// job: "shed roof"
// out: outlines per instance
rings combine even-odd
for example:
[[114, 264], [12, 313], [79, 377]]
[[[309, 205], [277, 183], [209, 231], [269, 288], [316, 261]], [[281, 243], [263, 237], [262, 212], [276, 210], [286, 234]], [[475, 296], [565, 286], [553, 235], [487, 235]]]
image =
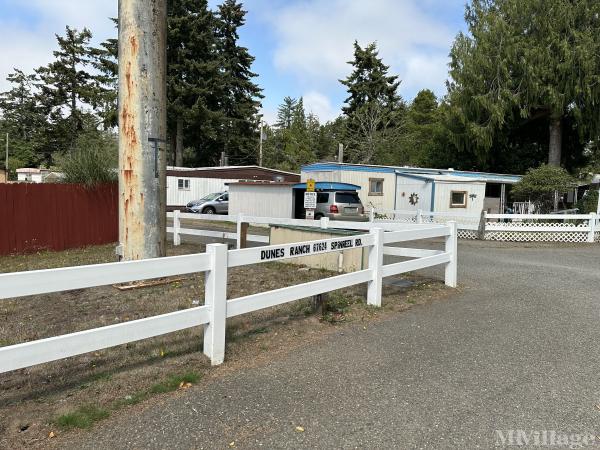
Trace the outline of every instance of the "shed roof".
[[400, 176], [430, 181], [440, 182], [455, 183], [483, 183], [487, 182], [484, 179], [474, 178], [444, 174], [425, 174], [405, 173], [401, 171], [397, 171], [396, 174]]
[[391, 166], [369, 165], [325, 162], [323, 163], [317, 163], [306, 165], [301, 168], [302, 172], [335, 171], [333, 170], [354, 171], [384, 173], [399, 173], [397, 172], [427, 175], [442, 175], [447, 174], [460, 177], [474, 178], [484, 182], [496, 183], [513, 184], [519, 181], [522, 177], [521, 175], [505, 174], [482, 172], [447, 169], [441, 169], [410, 167]]
[[285, 182], [300, 182], [300, 175], [290, 172], [253, 165], [249, 166], [236, 166], [214, 167], [187, 168], [179, 167], [167, 167], [167, 176], [193, 178], [233, 179], [248, 180], [261, 180], [272, 181], [274, 177], [282, 177]]
[[[320, 191], [327, 190], [356, 191], [360, 190], [361, 188], [360, 186], [348, 183], [334, 182], [315, 182], [315, 190]], [[306, 183], [298, 183], [293, 186], [294, 189], [306, 189]]]

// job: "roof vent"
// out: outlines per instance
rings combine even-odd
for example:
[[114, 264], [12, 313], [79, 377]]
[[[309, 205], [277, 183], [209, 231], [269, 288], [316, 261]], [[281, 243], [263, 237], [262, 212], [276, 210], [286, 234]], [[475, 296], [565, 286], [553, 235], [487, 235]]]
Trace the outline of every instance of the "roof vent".
[[283, 176], [279, 175], [273, 177], [273, 181], [276, 182], [281, 183], [285, 181], [285, 178]]

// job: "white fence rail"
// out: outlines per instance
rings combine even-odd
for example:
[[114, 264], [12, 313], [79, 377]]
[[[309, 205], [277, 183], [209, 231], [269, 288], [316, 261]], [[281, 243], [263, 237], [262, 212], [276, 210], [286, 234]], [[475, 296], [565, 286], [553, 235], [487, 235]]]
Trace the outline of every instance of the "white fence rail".
[[[411, 227], [400, 230], [397, 225], [385, 225], [394, 231], [386, 232], [375, 224], [361, 224], [370, 230], [364, 234], [299, 243], [230, 250], [223, 244], [209, 244], [206, 253], [138, 261], [4, 274], [0, 274], [0, 300], [145, 279], [199, 272], [205, 272], [205, 304], [198, 307], [128, 322], [0, 348], [0, 373], [6, 372], [198, 326], [204, 326], [204, 352], [215, 366], [224, 360], [226, 319], [265, 308], [362, 283], [368, 283], [367, 304], [381, 306], [382, 278], [437, 265], [445, 265], [445, 284], [455, 288], [457, 281], [457, 245], [456, 224]], [[227, 276], [228, 268], [343, 250], [349, 248], [368, 248], [368, 269], [280, 289], [227, 300]], [[435, 237], [444, 237], [445, 249], [438, 251], [392, 247], [384, 245]], [[417, 259], [387, 265], [383, 265], [383, 254]], [[274, 219], [262, 218], [272, 223]]]
[[594, 213], [586, 214], [491, 214], [476, 215], [462, 213], [446, 212], [402, 211], [397, 210], [372, 210], [371, 215], [371, 221], [376, 224], [385, 223], [446, 223], [450, 221], [457, 221], [459, 238], [504, 241], [529, 242], [585, 242], [589, 243], [600, 242], [600, 217]]
[[[173, 234], [174, 245], [180, 245], [182, 235], [202, 236], [236, 240], [236, 248], [241, 248], [242, 224], [266, 225], [279, 225], [298, 226], [325, 229], [340, 229], [362, 231], [368, 231], [374, 227], [373, 222], [342, 221], [331, 221], [326, 217], [315, 220], [250, 216], [242, 214], [234, 215], [223, 215], [184, 213], [175, 211], [166, 215], [173, 220], [173, 227], [167, 227], [167, 232]], [[191, 228], [182, 228], [182, 220], [213, 223], [216, 228], [219, 222], [236, 223], [236, 231], [210, 230]], [[385, 231], [407, 230], [412, 229], [416, 230], [422, 228], [414, 223], [405, 222], [391, 221], [377, 221], [376, 226], [381, 228]], [[247, 242], [269, 243], [269, 235], [255, 235], [247, 234]], [[425, 224], [434, 222], [421, 222]]]

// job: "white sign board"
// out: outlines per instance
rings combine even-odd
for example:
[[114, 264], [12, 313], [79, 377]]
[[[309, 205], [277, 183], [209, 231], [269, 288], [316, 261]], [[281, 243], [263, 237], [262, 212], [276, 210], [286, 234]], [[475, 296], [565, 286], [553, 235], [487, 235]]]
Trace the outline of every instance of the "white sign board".
[[315, 192], [305, 192], [304, 195], [304, 208], [307, 209], [316, 209], [317, 203], [317, 193]]

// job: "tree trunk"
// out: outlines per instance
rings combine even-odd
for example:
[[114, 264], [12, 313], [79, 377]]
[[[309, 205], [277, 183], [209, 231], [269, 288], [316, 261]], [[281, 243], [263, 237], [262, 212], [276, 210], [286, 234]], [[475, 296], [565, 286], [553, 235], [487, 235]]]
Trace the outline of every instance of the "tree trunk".
[[561, 164], [562, 138], [562, 127], [561, 118], [551, 118], [549, 130], [550, 131], [548, 164], [552, 166], [557, 166], [558, 168]]
[[183, 119], [180, 117], [177, 118], [176, 134], [175, 157], [175, 166], [179, 167], [183, 167]]

